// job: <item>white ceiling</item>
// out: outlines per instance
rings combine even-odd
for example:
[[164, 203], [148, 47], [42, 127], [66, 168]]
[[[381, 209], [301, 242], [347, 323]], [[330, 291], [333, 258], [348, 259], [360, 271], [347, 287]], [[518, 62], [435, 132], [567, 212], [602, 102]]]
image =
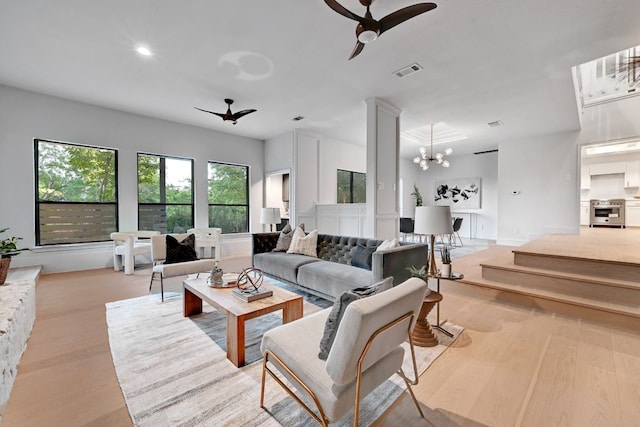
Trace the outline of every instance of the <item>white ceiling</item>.
[[[470, 137], [449, 145], [459, 154], [496, 148], [498, 143], [529, 136], [579, 129], [579, 121], [570, 67], [640, 43], [640, 0], [480, 0], [439, 1], [437, 8], [388, 31], [350, 62], [349, 56], [355, 44], [355, 22], [335, 13], [321, 0], [248, 0], [226, 1], [196, 0], [171, 1], [151, 0], [0, 0], [0, 83], [111, 108], [260, 139], [269, 139], [297, 127], [349, 142], [364, 144], [366, 136], [366, 98], [378, 97], [402, 109], [401, 130], [408, 130], [443, 121]], [[224, 98], [234, 98], [233, 112], [254, 107], [259, 111], [243, 118], [235, 125], [194, 109], [193, 106], [224, 113]], [[417, 0], [375, 0], [371, 12], [378, 19]], [[425, 69], [400, 80], [392, 73], [417, 61]], [[156, 54], [151, 58], [140, 57], [133, 49], [137, 43], [147, 44]], [[357, 0], [342, 0], [342, 5], [362, 16], [364, 9]], [[406, 157], [414, 156], [418, 147], [402, 147]], [[491, 129], [486, 123], [500, 119], [505, 126]], [[299, 123], [291, 120], [298, 114], [307, 118]]]

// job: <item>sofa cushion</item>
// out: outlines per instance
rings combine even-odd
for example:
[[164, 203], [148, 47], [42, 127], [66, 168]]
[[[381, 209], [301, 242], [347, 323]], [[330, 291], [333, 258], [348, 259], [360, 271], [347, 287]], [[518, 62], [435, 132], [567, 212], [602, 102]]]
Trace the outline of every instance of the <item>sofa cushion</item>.
[[359, 245], [354, 248], [351, 259], [350, 264], [353, 266], [370, 270], [372, 269], [372, 255], [375, 250], [376, 252], [376, 247], [368, 247], [363, 245]]
[[305, 232], [301, 227], [297, 227], [293, 235], [290, 247], [287, 251], [288, 254], [300, 254], [309, 256], [313, 257], [317, 257], [317, 238], [318, 234], [317, 230], [312, 230], [309, 234], [305, 236]]
[[397, 248], [401, 246], [400, 245], [398, 238], [395, 238], [391, 240], [385, 240], [378, 246], [377, 250], [380, 251]]
[[373, 282], [373, 275], [372, 271], [343, 264], [334, 262], [320, 260], [320, 261], [303, 265], [298, 268], [297, 281], [298, 285], [320, 292], [332, 298], [335, 298], [345, 291], [359, 287], [370, 286]]
[[265, 273], [276, 278], [282, 279], [291, 283], [296, 283], [297, 276], [299, 267], [306, 264], [317, 262], [319, 259], [297, 254], [289, 254], [282, 252], [266, 252], [254, 255], [253, 263], [255, 267], [261, 270]]
[[198, 260], [198, 258], [195, 249], [195, 234], [190, 234], [181, 242], [171, 235], [166, 235], [166, 257], [165, 264], [170, 264]]
[[327, 359], [330, 349], [333, 344], [338, 327], [345, 311], [348, 305], [352, 302], [362, 298], [382, 292], [391, 288], [394, 279], [390, 277], [371, 286], [355, 288], [344, 292], [338, 296], [326, 321], [323, 336], [320, 342], [320, 350], [318, 357], [323, 360]]
[[322, 234], [318, 234], [318, 258], [343, 264], [350, 264], [353, 252], [358, 245], [377, 248], [382, 241], [382, 240], [373, 239]]
[[[282, 251], [286, 252], [289, 248], [291, 243], [294, 232], [290, 224], [287, 224], [280, 232], [276, 246], [273, 250], [275, 252]], [[299, 228], [300, 226], [304, 231], [304, 224], [300, 224]]]

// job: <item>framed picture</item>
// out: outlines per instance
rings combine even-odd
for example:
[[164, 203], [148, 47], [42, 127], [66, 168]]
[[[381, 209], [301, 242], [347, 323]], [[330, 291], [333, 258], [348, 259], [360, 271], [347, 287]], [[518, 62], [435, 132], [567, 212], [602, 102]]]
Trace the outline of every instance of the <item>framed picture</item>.
[[481, 177], [474, 178], [466, 178], [442, 181], [436, 181], [435, 186], [435, 193], [434, 200], [436, 206], [450, 206], [453, 208], [481, 208]]

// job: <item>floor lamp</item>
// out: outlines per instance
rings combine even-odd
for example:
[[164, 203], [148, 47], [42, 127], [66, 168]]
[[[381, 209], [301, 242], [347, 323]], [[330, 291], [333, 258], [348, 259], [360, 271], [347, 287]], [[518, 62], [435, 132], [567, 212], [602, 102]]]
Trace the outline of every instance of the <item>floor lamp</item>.
[[273, 230], [273, 224], [281, 224], [280, 209], [278, 208], [272, 208], [269, 207], [265, 208], [261, 208], [260, 223], [264, 225], [269, 224], [271, 233]]
[[438, 272], [435, 260], [434, 248], [435, 244], [435, 236], [439, 234], [449, 234], [453, 233], [450, 206], [422, 206], [415, 209], [415, 217], [414, 234], [430, 235], [429, 246], [429, 258], [428, 275], [432, 277], [436, 276]]

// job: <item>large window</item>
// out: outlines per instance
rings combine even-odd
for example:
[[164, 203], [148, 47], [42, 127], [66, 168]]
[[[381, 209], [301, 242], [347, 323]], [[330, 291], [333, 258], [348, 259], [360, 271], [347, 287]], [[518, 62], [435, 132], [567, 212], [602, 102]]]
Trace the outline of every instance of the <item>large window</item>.
[[36, 199], [36, 245], [46, 245], [105, 241], [110, 239], [110, 233], [117, 230], [117, 150], [35, 139]]
[[209, 227], [220, 227], [223, 233], [240, 233], [249, 231], [249, 194], [248, 167], [214, 162], [208, 162], [208, 190], [209, 212]]
[[183, 233], [193, 226], [193, 161], [189, 159], [178, 158], [147, 154], [138, 154], [138, 226], [140, 230], [155, 230], [164, 233]]
[[337, 203], [366, 203], [366, 174], [362, 173], [338, 169], [337, 172]]

